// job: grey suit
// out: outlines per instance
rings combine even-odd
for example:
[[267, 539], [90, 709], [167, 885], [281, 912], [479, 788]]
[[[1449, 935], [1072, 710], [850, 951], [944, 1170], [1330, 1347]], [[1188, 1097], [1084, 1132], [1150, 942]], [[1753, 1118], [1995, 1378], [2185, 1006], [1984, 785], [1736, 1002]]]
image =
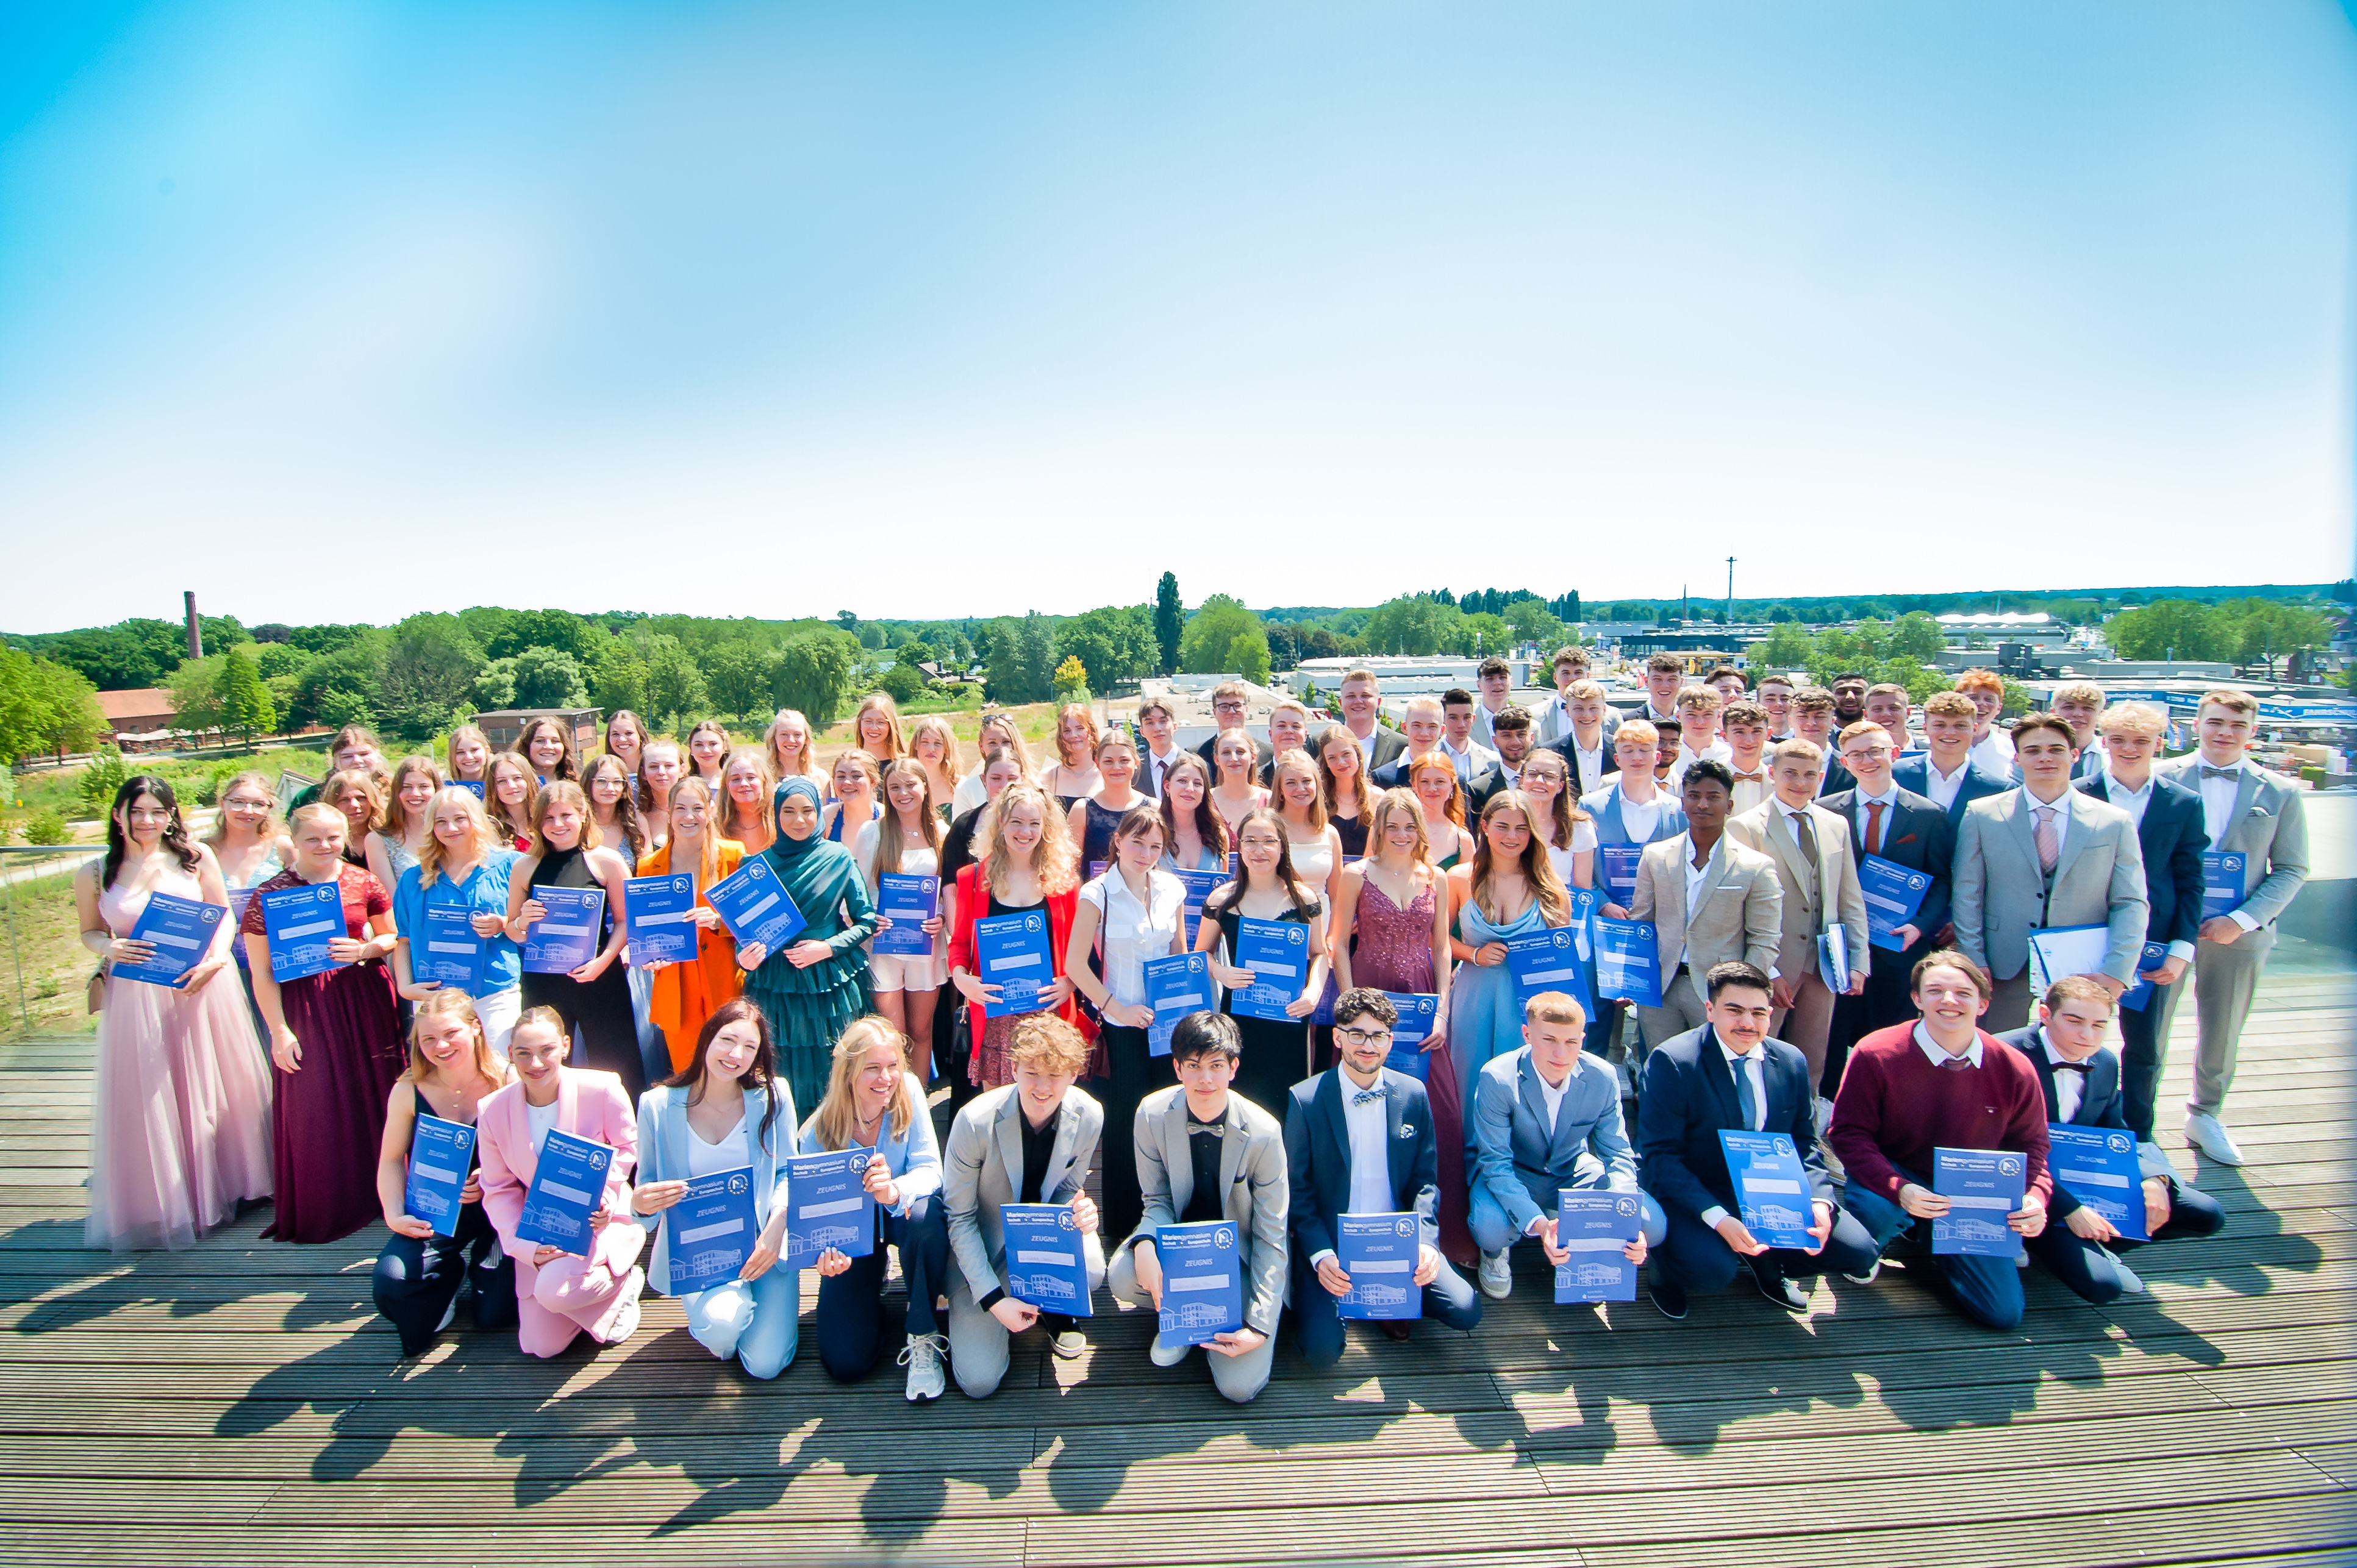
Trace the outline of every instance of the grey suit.
[[[952, 1371], [968, 1396], [982, 1399], [996, 1391], [1008, 1365], [1010, 1335], [979, 1301], [1004, 1288], [1004, 1205], [1019, 1201], [1023, 1169], [1018, 1090], [1011, 1085], [978, 1096], [958, 1112], [943, 1155], [942, 1196], [952, 1255], [948, 1283]], [[1103, 1131], [1103, 1108], [1076, 1087], [1067, 1090], [1060, 1110], [1060, 1121], [1040, 1189], [1040, 1202], [1063, 1205], [1081, 1194]], [[1092, 1234], [1084, 1241], [1092, 1289], [1105, 1277], [1102, 1241]]]
[[[2194, 1090], [2188, 1108], [2216, 1116], [2233, 1078], [2241, 1032], [2276, 936], [2277, 920], [2308, 879], [2310, 865], [2302, 786], [2245, 761], [2227, 829], [2211, 851], [2244, 854], [2244, 899], [2238, 911], [2257, 924], [2233, 942], [2197, 941], [2194, 967], [2198, 1039]], [[2201, 796], [2199, 753], [2157, 766], [2154, 772]]]
[[1783, 897], [1776, 865], [1767, 856], [1723, 833], [1713, 848], [1699, 909], [1686, 909], [1686, 877], [1692, 853], [1691, 836], [1684, 833], [1650, 844], [1641, 854], [1631, 908], [1631, 918], [1656, 923], [1663, 1005], [1636, 1008], [1645, 1050], [1704, 1024], [1702, 981], [1712, 965], [1742, 959], [1770, 972], [1776, 967], [1781, 938]]
[[[1281, 1125], [1274, 1114], [1231, 1090], [1221, 1152], [1222, 1216], [1236, 1227], [1241, 1241], [1244, 1324], [1264, 1337], [1264, 1344], [1243, 1356], [1206, 1353], [1215, 1385], [1231, 1402], [1245, 1402], [1268, 1381], [1289, 1263], [1288, 1230], [1290, 1187]], [[1152, 1302], [1135, 1280], [1135, 1250], [1161, 1225], [1179, 1223], [1195, 1196], [1184, 1090], [1177, 1084], [1145, 1097], [1135, 1114], [1135, 1146], [1144, 1215], [1135, 1232], [1119, 1245], [1107, 1274], [1111, 1294], [1125, 1310]]]
[[1952, 909], [1958, 949], [1996, 981], [1995, 994], [1981, 1026], [1993, 1033], [2020, 1027], [2028, 1018], [2029, 935], [2038, 929], [2100, 925], [2110, 928], [2103, 972], [2126, 985], [2134, 982], [2149, 913], [2140, 843], [2134, 822], [2125, 811], [2072, 789], [2065, 792], [2070, 816], [2052, 877], [2044, 875], [2037, 850], [2032, 800], [2025, 787], [1973, 801], [1961, 821], [1952, 886]]

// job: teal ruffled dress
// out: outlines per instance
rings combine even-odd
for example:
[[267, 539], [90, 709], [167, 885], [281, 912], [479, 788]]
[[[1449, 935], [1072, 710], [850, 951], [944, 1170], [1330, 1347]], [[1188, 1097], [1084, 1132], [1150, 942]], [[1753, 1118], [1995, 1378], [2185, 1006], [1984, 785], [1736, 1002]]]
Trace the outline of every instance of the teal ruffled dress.
[[[781, 826], [770, 848], [762, 853], [808, 925], [793, 941], [824, 941], [832, 951], [829, 959], [799, 970], [780, 952], [771, 954], [745, 979], [744, 994], [764, 1014], [774, 1037], [780, 1073], [790, 1085], [796, 1105], [818, 1105], [824, 1098], [835, 1042], [848, 1025], [872, 1009], [866, 944], [877, 929], [877, 913], [865, 879], [849, 850], [815, 835], [800, 841], [787, 837]], [[773, 822], [789, 795], [799, 791], [818, 805], [818, 792], [808, 779], [797, 777], [781, 781], [773, 797]]]

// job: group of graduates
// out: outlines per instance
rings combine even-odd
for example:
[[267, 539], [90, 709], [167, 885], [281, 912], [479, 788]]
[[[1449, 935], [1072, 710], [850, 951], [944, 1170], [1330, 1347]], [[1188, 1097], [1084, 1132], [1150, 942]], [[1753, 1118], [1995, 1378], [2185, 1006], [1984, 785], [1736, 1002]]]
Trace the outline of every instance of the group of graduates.
[[[176, 989], [107, 980], [88, 1233], [94, 1245], [176, 1245], [274, 1194], [279, 1239], [322, 1242], [384, 1219], [376, 1296], [409, 1354], [425, 1349], [468, 1301], [478, 1327], [514, 1326], [528, 1354], [630, 1337], [646, 1284], [678, 1296], [698, 1342], [768, 1379], [796, 1354], [800, 1271], [783, 1267], [786, 1155], [865, 1148], [878, 1230], [864, 1255], [820, 1254], [816, 1335], [832, 1376], [865, 1378], [897, 1348], [911, 1400], [996, 1389], [1015, 1336], [1039, 1326], [1058, 1356], [1084, 1352], [1079, 1324], [1008, 1294], [1002, 1207], [1068, 1203], [1098, 1283], [1123, 1306], [1160, 1305], [1157, 1226], [1220, 1219], [1242, 1237], [1244, 1323], [1206, 1347], [1219, 1391], [1249, 1400], [1266, 1380], [1283, 1310], [1313, 1365], [1341, 1352], [1340, 1214], [1415, 1214], [1424, 1316], [1464, 1330], [1508, 1293], [1520, 1242], [1561, 1266], [1554, 1206], [1565, 1188], [1638, 1194], [1651, 1301], [1671, 1317], [1743, 1274], [1780, 1306], [1807, 1309], [1798, 1279], [1831, 1272], [1870, 1282], [1883, 1252], [1946, 1205], [1929, 1185], [1934, 1148], [2006, 1149], [2025, 1156], [2027, 1197], [2008, 1221], [2056, 1275], [2093, 1301], [2139, 1288], [2118, 1230], [2052, 1181], [2045, 1162], [2050, 1122], [2123, 1129], [2140, 1141], [2149, 1235], [2210, 1233], [2222, 1216], [2150, 1143], [2154, 1090], [2179, 980], [2194, 968], [2202, 1031], [2188, 1137], [2214, 1160], [2243, 1158], [2218, 1116], [2266, 946], [2307, 868], [2298, 786], [2246, 761], [2256, 703], [2231, 690], [2203, 698], [2201, 757], [2156, 768], [2159, 715], [2066, 687], [2052, 713], [1997, 729], [1994, 676], [1925, 703], [1920, 747], [1904, 690], [1649, 669], [1644, 708], [1619, 715], [1573, 647], [1555, 660], [1555, 698], [1534, 709], [1508, 702], [1503, 663], [1387, 725], [1372, 673], [1344, 679], [1334, 722], [1280, 700], [1253, 735], [1246, 687], [1218, 688], [1211, 739], [1182, 752], [1169, 704], [1149, 697], [1126, 728], [1068, 706], [1041, 761], [1007, 714], [986, 715], [972, 772], [945, 721], [904, 722], [881, 693], [859, 705], [848, 747], [822, 768], [808, 721], [789, 710], [751, 746], [707, 720], [676, 742], [617, 712], [586, 759], [563, 723], [536, 719], [504, 753], [467, 726], [435, 757], [389, 759], [365, 730], [334, 738], [335, 772], [280, 820], [259, 774], [231, 779], [207, 840], [190, 840], [168, 784], [142, 776], [118, 794], [106, 860], [81, 881], [85, 943], [110, 962], [142, 962], [139, 908], [159, 890], [223, 905], [267, 888], [336, 884], [345, 923], [328, 972], [275, 983], [258, 898]], [[1517, 936], [1577, 926], [1570, 888], [1597, 888], [1600, 914], [1655, 924], [1663, 996], [1647, 1006], [1516, 987], [1506, 951]], [[697, 1176], [750, 1167], [762, 1231], [737, 1280], [674, 1292], [664, 1216]], [[1770, 1250], [1746, 1230], [1717, 1133], [1783, 1133], [1805, 1156], [1815, 1245]], [[523, 1201], [552, 1129], [615, 1151], [584, 1252], [519, 1240]], [[404, 1208], [412, 1140], [421, 1114], [477, 1130], [460, 1219], [442, 1232]], [[1242, 920], [1300, 925], [1308, 981], [1277, 1020], [1236, 1013]], [[1036, 909], [1049, 925], [1053, 976], [1022, 1014], [985, 977], [977, 920]], [[684, 874], [696, 888], [692, 957], [633, 962], [626, 920], [630, 877]], [[522, 973], [518, 956], [553, 887], [605, 891], [595, 953], [565, 974]], [[806, 922], [778, 951], [736, 939], [704, 893], [757, 858]], [[1930, 1272], [1969, 1316], [2002, 1328], [2021, 1314], [2020, 1276], [2006, 1260], [1936, 1255]], [[1867, 854], [1926, 873], [1932, 886], [1890, 951], [1871, 945], [1857, 867]], [[1200, 952], [1216, 998], [1157, 1038], [1146, 963]], [[2108, 929], [2102, 970], [2030, 985], [2029, 932], [2073, 924]], [[877, 952], [882, 876], [938, 877], [920, 952]], [[424, 978], [428, 910], [471, 930], [480, 951], [467, 985]], [[2204, 848], [2245, 854], [2244, 898], [2203, 919]], [[1432, 999], [1430, 1036], [1394, 1056], [1398, 996]], [[1835, 926], [1846, 934], [1848, 985], [1828, 985], [1816, 952]], [[1607, 846], [1640, 848], [1633, 886], [1602, 878]], [[899, 1322], [884, 1306], [888, 1248], [908, 1288]]]

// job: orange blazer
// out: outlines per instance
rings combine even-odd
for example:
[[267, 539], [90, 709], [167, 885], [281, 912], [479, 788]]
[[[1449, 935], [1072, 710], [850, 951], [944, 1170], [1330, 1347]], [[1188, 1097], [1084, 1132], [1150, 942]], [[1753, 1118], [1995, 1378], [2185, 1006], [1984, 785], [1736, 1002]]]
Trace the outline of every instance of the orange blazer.
[[[742, 976], [735, 958], [736, 944], [726, 929], [698, 929], [698, 956], [693, 961], [674, 962], [654, 972], [649, 1015], [663, 1034], [674, 1071], [684, 1070], [691, 1060], [697, 1035], [715, 1010], [742, 993]], [[716, 845], [717, 873], [724, 877], [737, 869], [746, 853], [737, 842], [723, 839]], [[648, 877], [671, 872], [669, 843], [641, 857], [636, 875]], [[699, 892], [697, 907], [709, 908], [708, 902]]]

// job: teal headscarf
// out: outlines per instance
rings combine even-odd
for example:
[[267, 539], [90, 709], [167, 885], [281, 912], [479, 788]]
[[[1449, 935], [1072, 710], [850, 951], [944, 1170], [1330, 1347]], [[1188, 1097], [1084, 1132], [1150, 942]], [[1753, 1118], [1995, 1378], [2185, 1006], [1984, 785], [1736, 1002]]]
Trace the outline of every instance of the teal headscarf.
[[823, 810], [823, 800], [815, 785], [806, 777], [795, 775], [781, 779], [773, 792], [771, 808], [775, 837], [769, 853], [781, 864], [797, 861], [825, 841], [815, 827], [807, 839], [796, 840], [786, 835], [780, 821], [783, 804], [796, 793], [808, 800], [815, 811]]

